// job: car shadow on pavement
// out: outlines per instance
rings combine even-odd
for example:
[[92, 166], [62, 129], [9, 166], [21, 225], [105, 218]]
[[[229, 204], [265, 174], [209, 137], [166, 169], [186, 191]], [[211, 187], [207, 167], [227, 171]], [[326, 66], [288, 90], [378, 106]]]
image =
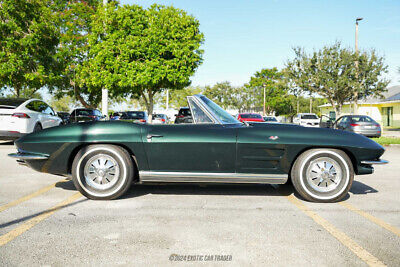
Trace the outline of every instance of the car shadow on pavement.
[[14, 145], [14, 142], [12, 141], [7, 141], [1, 142], [0, 140], [0, 146], [4, 146], [2, 145], [7, 146]]
[[361, 182], [357, 181], [353, 181], [352, 187], [350, 188], [350, 192], [357, 195], [358, 194], [363, 194], [376, 193], [379, 191]]
[[55, 187], [64, 189], [65, 190], [70, 190], [77, 191], [74, 185], [72, 180], [68, 180], [70, 181], [61, 181], [56, 183]]
[[89, 199], [84, 199], [59, 207], [42, 211], [37, 213], [32, 214], [24, 217], [0, 224], [0, 229], [16, 224], [18, 224], [29, 220], [40, 215], [50, 212], [54, 210], [59, 210], [63, 209], [67, 207], [73, 206], [86, 201]]
[[179, 195], [223, 195], [246, 196], [287, 196], [293, 193], [293, 187], [290, 185], [279, 185], [248, 184], [235, 185], [229, 184], [209, 184], [205, 185], [187, 184], [149, 184], [145, 185], [134, 185], [119, 199], [125, 199], [143, 196], [150, 194]]

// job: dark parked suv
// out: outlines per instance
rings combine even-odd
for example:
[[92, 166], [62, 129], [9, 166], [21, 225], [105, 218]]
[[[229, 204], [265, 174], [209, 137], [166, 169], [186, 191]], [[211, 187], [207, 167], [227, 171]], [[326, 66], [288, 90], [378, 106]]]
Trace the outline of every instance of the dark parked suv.
[[73, 123], [77, 122], [96, 121], [101, 120], [103, 117], [100, 111], [96, 109], [80, 108], [73, 110], [70, 116], [70, 122]]
[[187, 107], [183, 107], [179, 110], [178, 114], [174, 115], [176, 116], [174, 124], [188, 123], [192, 123], [193, 121], [190, 109]]
[[147, 123], [148, 121], [148, 117], [147, 112], [143, 111], [126, 111], [128, 112], [123, 112], [121, 116], [120, 115], [120, 120], [136, 122], [137, 123]]

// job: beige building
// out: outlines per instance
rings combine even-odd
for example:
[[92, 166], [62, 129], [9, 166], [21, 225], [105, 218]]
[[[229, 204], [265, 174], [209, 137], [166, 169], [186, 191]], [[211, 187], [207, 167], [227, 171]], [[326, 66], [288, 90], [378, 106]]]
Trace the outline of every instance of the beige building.
[[[367, 115], [369, 116], [378, 122], [383, 126], [400, 127], [400, 86], [393, 86], [389, 87], [387, 92], [383, 94], [385, 96], [381, 99], [377, 98], [371, 98], [359, 101], [357, 114], [362, 115]], [[334, 113], [334, 110], [330, 104], [320, 105], [321, 114], [329, 116], [330, 114]], [[343, 106], [341, 115], [347, 115], [354, 114], [353, 105], [349, 103], [345, 103]]]

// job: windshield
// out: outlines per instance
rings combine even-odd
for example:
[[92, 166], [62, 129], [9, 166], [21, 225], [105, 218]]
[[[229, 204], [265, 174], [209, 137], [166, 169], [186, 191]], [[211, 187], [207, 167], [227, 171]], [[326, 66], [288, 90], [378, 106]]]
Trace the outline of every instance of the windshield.
[[305, 114], [307, 115], [303, 115], [302, 114], [301, 119], [318, 119], [318, 117], [314, 114]]
[[241, 123], [237, 120], [231, 115], [219, 106], [212, 101], [207, 98], [208, 97], [203, 96], [199, 96], [200, 98], [208, 107], [218, 118], [222, 123], [227, 124], [234, 124]]

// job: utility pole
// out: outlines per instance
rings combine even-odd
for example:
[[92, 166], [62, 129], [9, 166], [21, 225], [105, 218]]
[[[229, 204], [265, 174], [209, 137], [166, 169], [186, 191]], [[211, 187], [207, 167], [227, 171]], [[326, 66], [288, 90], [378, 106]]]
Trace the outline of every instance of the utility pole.
[[[356, 73], [356, 78], [358, 78], [358, 22], [364, 19], [362, 18], [356, 18], [355, 29], [355, 49], [356, 59], [355, 63]], [[356, 88], [356, 90], [354, 94], [353, 113], [356, 115], [358, 112], [358, 103], [357, 105], [358, 97], [358, 88]]]
[[[106, 88], [102, 88], [102, 114], [106, 116], [108, 119], [108, 89]], [[106, 6], [107, 4], [107, 0], [103, 0], [103, 5]]]
[[168, 113], [169, 107], [169, 91], [167, 88], [166, 93], [167, 93], [166, 98], [166, 110]]

